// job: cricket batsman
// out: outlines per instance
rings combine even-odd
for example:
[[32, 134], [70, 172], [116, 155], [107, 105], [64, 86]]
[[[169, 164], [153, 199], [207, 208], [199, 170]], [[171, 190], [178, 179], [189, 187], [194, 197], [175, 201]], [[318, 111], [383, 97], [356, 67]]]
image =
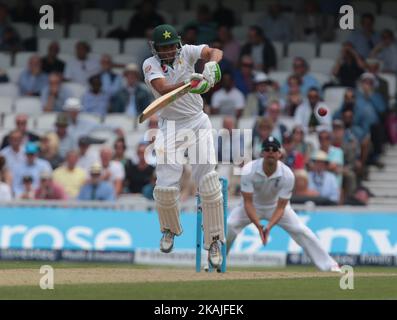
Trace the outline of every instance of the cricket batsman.
[[[257, 228], [264, 246], [268, 242], [270, 231], [275, 225], [279, 225], [294, 239], [296, 243], [302, 247], [317, 267], [322, 271], [341, 272], [340, 268], [337, 263], [322, 247], [315, 235], [298, 217], [290, 205], [290, 200], [294, 186], [295, 178], [293, 172], [283, 163], [279, 160], [281, 156], [279, 141], [271, 135], [263, 142], [262, 147], [263, 157], [248, 163], [244, 166], [241, 178], [241, 191], [243, 202], [231, 212], [227, 222], [228, 233], [227, 240], [227, 248], [229, 249], [237, 236], [243, 228], [252, 222]], [[264, 219], [268, 220], [267, 226], [263, 226], [260, 221]]]
[[[209, 263], [215, 268], [219, 268], [222, 263], [221, 245], [224, 241], [223, 200], [218, 174], [215, 170], [216, 165], [211, 123], [208, 116], [203, 112], [203, 100], [201, 96], [221, 80], [221, 73], [218, 63], [222, 58], [223, 53], [220, 49], [211, 48], [206, 45], [183, 45], [174, 27], [167, 24], [156, 26], [150, 43], [153, 56], [145, 60], [143, 64], [143, 71], [146, 84], [150, 87], [156, 98], [190, 82], [196, 84], [189, 92], [171, 103], [161, 110], [159, 116], [159, 127], [162, 139], [156, 138], [154, 148], [158, 160], [162, 156], [167, 160], [162, 163], [157, 163], [156, 171], [157, 179], [154, 194], [162, 235], [160, 242], [160, 250], [165, 253], [171, 252], [174, 244], [174, 237], [182, 233], [179, 215], [179, 208], [180, 181], [184, 164], [169, 160], [175, 158], [175, 153], [184, 153], [177, 148], [183, 144], [165, 131], [174, 125], [177, 133], [188, 129], [195, 133], [190, 145], [201, 150], [206, 150], [205, 158], [209, 161], [202, 163], [197, 162], [192, 165], [192, 176], [198, 188], [202, 203], [203, 219], [204, 248], [209, 251], [208, 258]], [[195, 73], [194, 64], [201, 58], [206, 62], [202, 74]], [[204, 130], [207, 134], [199, 134], [199, 130]]]

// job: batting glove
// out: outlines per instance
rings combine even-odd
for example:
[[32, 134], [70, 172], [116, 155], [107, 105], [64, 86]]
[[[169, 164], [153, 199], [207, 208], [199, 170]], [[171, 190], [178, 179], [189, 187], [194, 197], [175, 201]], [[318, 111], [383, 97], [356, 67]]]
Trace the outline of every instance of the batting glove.
[[214, 61], [210, 61], [205, 64], [203, 74], [204, 77], [208, 82], [211, 88], [212, 87], [216, 84], [216, 83], [220, 81], [221, 77], [221, 71], [218, 63]]
[[207, 80], [205, 80], [203, 75], [198, 73], [193, 73], [190, 77], [190, 79], [185, 80], [185, 83], [191, 83], [191, 90], [188, 92], [198, 94], [203, 94], [207, 92], [210, 88], [210, 87]]

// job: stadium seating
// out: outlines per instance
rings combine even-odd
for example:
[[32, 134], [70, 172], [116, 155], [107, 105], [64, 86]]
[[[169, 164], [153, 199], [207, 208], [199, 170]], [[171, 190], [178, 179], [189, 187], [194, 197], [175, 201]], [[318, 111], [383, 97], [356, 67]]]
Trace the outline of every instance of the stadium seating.
[[80, 39], [76, 38], [61, 38], [63, 39], [59, 39], [60, 52], [67, 54], [71, 54], [74, 55], [75, 53], [75, 46], [78, 41], [82, 41]]
[[355, 13], [361, 14], [366, 13], [371, 13], [375, 15], [377, 14], [377, 6], [376, 2], [370, 1], [360, 1], [356, 0], [351, 2], [351, 5], [354, 9]]
[[9, 114], [13, 112], [13, 107], [14, 99], [13, 97], [5, 96], [0, 96], [0, 114]]
[[81, 98], [83, 94], [87, 91], [87, 88], [83, 85], [79, 83], [73, 82], [67, 82], [62, 84], [64, 86], [69, 90], [70, 90], [73, 96], [73, 97], [80, 98]]
[[351, 30], [343, 30], [339, 28], [338, 27], [335, 31], [335, 41], [338, 42], [342, 43], [348, 40], [352, 32]]
[[35, 122], [36, 124], [36, 128], [37, 128], [44, 131], [54, 130], [54, 125], [56, 120], [57, 114], [56, 112], [46, 112], [41, 114], [37, 117]]
[[293, 58], [294, 57], [284, 57], [286, 58], [282, 58], [278, 63], [278, 70], [281, 71], [286, 71], [290, 72], [292, 70]]
[[133, 131], [135, 126], [135, 119], [131, 117], [129, 117], [124, 114], [107, 114], [104, 120], [104, 124], [111, 125], [119, 127], [126, 132]]
[[65, 36], [65, 30], [64, 25], [54, 23], [54, 29], [41, 29], [41, 27], [40, 26], [36, 26], [36, 36], [39, 38], [45, 38], [49, 39], [56, 40]]
[[284, 44], [281, 42], [273, 42], [273, 45], [275, 49], [276, 53], [276, 54], [278, 61], [284, 57]]
[[106, 54], [115, 55], [120, 53], [120, 43], [118, 39], [94, 39], [92, 43], [92, 51], [96, 53], [103, 54], [108, 53]]
[[397, 82], [396, 75], [388, 73], [380, 73], [379, 76], [385, 80], [387, 81], [389, 90], [389, 98], [393, 101], [395, 101], [396, 97], [397, 89]]
[[120, 26], [124, 28], [128, 27], [129, 22], [132, 17], [133, 16], [135, 11], [133, 10], [122, 9], [120, 10], [115, 10], [112, 12], [111, 19], [112, 24], [116, 26]]
[[315, 58], [311, 60], [310, 61], [310, 71], [312, 72], [321, 73], [325, 74], [330, 75], [333, 67], [335, 65], [335, 61], [334, 59], [324, 58]]
[[0, 53], [0, 69], [3, 70], [8, 69], [11, 64], [11, 56], [9, 54], [5, 53]]
[[0, 83], [0, 96], [10, 97], [15, 98], [17, 98], [19, 94], [19, 90], [17, 86], [13, 83]]
[[277, 82], [280, 86], [284, 84], [290, 74], [290, 72], [286, 71], [273, 71], [268, 74], [268, 77], [272, 80]]
[[80, 22], [83, 24], [91, 24], [95, 26], [99, 26], [104, 25], [108, 23], [108, 17], [107, 12], [101, 9], [82, 9], [80, 13]]
[[342, 47], [340, 42], [327, 42], [320, 44], [319, 58], [326, 58], [335, 60], [336, 58], [340, 56], [341, 50]]
[[12, 23], [13, 28], [17, 31], [23, 41], [24, 40], [33, 37], [34, 33], [33, 26], [27, 23], [21, 22], [17, 22], [19, 23]]
[[377, 15], [375, 21], [375, 30], [380, 31], [384, 30], [385, 29], [389, 29], [393, 31], [395, 31], [397, 27], [397, 23], [396, 18], [392, 17], [388, 15]]
[[[9, 131], [13, 129], [15, 129], [15, 117], [18, 115], [15, 113], [11, 113], [13, 114], [9, 114], [5, 115], [3, 122], [3, 130]], [[34, 117], [28, 117], [27, 128], [30, 130], [34, 129]], [[23, 111], [22, 113], [24, 113]]]
[[11, 83], [17, 83], [19, 79], [21, 72], [25, 69], [21, 67], [11, 67], [6, 70], [7, 75]]
[[234, 38], [238, 41], [243, 44], [247, 41], [246, 40], [248, 32], [248, 27], [246, 26], [236, 26], [232, 28], [232, 32], [234, 36]]
[[381, 10], [381, 14], [386, 15], [390, 15], [394, 17], [397, 17], [397, 2], [393, 1], [386, 1], [382, 3]]
[[58, 54], [60, 55], [58, 56], [60, 60], [65, 61], [63, 62], [67, 63], [74, 60], [75, 58], [72, 54], [64, 53], [60, 53], [62, 54]]
[[15, 58], [14, 66], [19, 67], [26, 68], [30, 57], [35, 54], [34, 52], [26, 51], [21, 51], [16, 53]]
[[97, 30], [94, 26], [87, 24], [71, 24], [69, 30], [69, 37], [72, 38], [76, 38], [80, 40], [91, 41], [97, 38]]
[[320, 86], [322, 86], [327, 83], [330, 82], [331, 78], [329, 74], [327, 74], [316, 72], [310, 72], [318, 81], [320, 84]]
[[245, 118], [240, 118], [238, 121], [238, 129], [252, 129], [254, 127], [255, 121], [256, 120], [255, 117], [243, 117]]
[[132, 39], [127, 39], [124, 43], [124, 54], [130, 54], [138, 58], [139, 58], [139, 63], [142, 61], [146, 54], [150, 52], [149, 50], [148, 40], [144, 38], [130, 38]]
[[18, 113], [23, 113], [31, 115], [38, 115], [42, 113], [42, 107], [40, 98], [36, 97], [20, 97], [15, 100], [15, 112]]
[[98, 123], [98, 125], [101, 121], [101, 117], [95, 114], [89, 113], [80, 113], [79, 117], [82, 119], [85, 119], [89, 121]]
[[299, 56], [303, 57], [307, 60], [314, 58], [316, 55], [316, 47], [314, 43], [305, 42], [301, 42], [297, 41], [298, 42], [291, 42], [288, 47], [287, 56], [290, 57], [295, 57]]
[[196, 16], [196, 15], [195, 11], [189, 10], [191, 11], [181, 11], [176, 13], [176, 21], [179, 25], [183, 25], [182, 26], [191, 22], [195, 20]]
[[259, 24], [261, 19], [263, 19], [265, 15], [264, 12], [258, 11], [254, 11], [256, 12], [243, 12], [241, 16], [241, 21], [243, 26], [249, 26], [257, 24]]
[[139, 58], [129, 54], [120, 54], [112, 56], [114, 64], [115, 63], [125, 64], [132, 63], [138, 63], [139, 59]]
[[90, 137], [98, 139], [105, 140], [104, 144], [112, 146], [114, 142], [117, 138], [117, 136], [113, 131], [104, 129], [96, 129], [90, 132]]

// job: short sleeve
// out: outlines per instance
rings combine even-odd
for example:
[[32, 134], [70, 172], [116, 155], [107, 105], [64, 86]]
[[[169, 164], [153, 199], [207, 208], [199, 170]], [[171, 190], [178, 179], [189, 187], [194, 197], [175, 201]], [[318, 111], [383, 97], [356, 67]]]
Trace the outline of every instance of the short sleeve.
[[205, 44], [201, 45], [197, 45], [199, 46], [193, 45], [184, 45], [183, 47], [184, 52], [185, 50], [186, 57], [189, 61], [190, 64], [194, 64], [200, 59], [203, 48], [208, 46]]
[[148, 60], [146, 60], [143, 65], [143, 70], [145, 81], [149, 85], [151, 81], [158, 78], [164, 78], [164, 75], [160, 67], [152, 63]]
[[214, 93], [211, 99], [211, 107], [215, 108], [215, 109], [219, 108], [220, 104], [221, 93], [222, 92], [218, 91]]
[[290, 173], [286, 176], [285, 177], [283, 182], [282, 187], [279, 192], [279, 198], [286, 199], [290, 199], [294, 188], [295, 180], [294, 174], [292, 172], [288, 172]]
[[241, 190], [242, 192], [253, 193], [254, 191], [253, 181], [252, 177], [253, 177], [252, 173], [253, 169], [253, 162], [250, 162], [244, 166], [242, 170], [241, 181]]
[[235, 97], [234, 101], [235, 105], [235, 108], [239, 110], [239, 109], [243, 109], [245, 106], [245, 100], [243, 95], [240, 91], [236, 89], [235, 92]]

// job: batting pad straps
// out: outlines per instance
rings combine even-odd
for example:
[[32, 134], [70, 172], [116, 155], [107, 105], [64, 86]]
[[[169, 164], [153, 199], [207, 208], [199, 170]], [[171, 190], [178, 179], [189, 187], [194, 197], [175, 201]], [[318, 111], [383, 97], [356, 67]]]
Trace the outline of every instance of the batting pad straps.
[[181, 235], [182, 231], [179, 219], [179, 212], [178, 203], [179, 193], [179, 189], [175, 187], [161, 187], [155, 186], [153, 195], [156, 202], [156, 208], [157, 208], [160, 225], [161, 232], [168, 230], [177, 235]]
[[218, 174], [215, 172], [210, 172], [202, 178], [199, 189], [199, 193], [201, 198], [203, 217], [204, 245], [204, 249], [208, 249], [211, 243], [216, 240], [225, 241], [223, 206], [222, 188], [220, 183]]

